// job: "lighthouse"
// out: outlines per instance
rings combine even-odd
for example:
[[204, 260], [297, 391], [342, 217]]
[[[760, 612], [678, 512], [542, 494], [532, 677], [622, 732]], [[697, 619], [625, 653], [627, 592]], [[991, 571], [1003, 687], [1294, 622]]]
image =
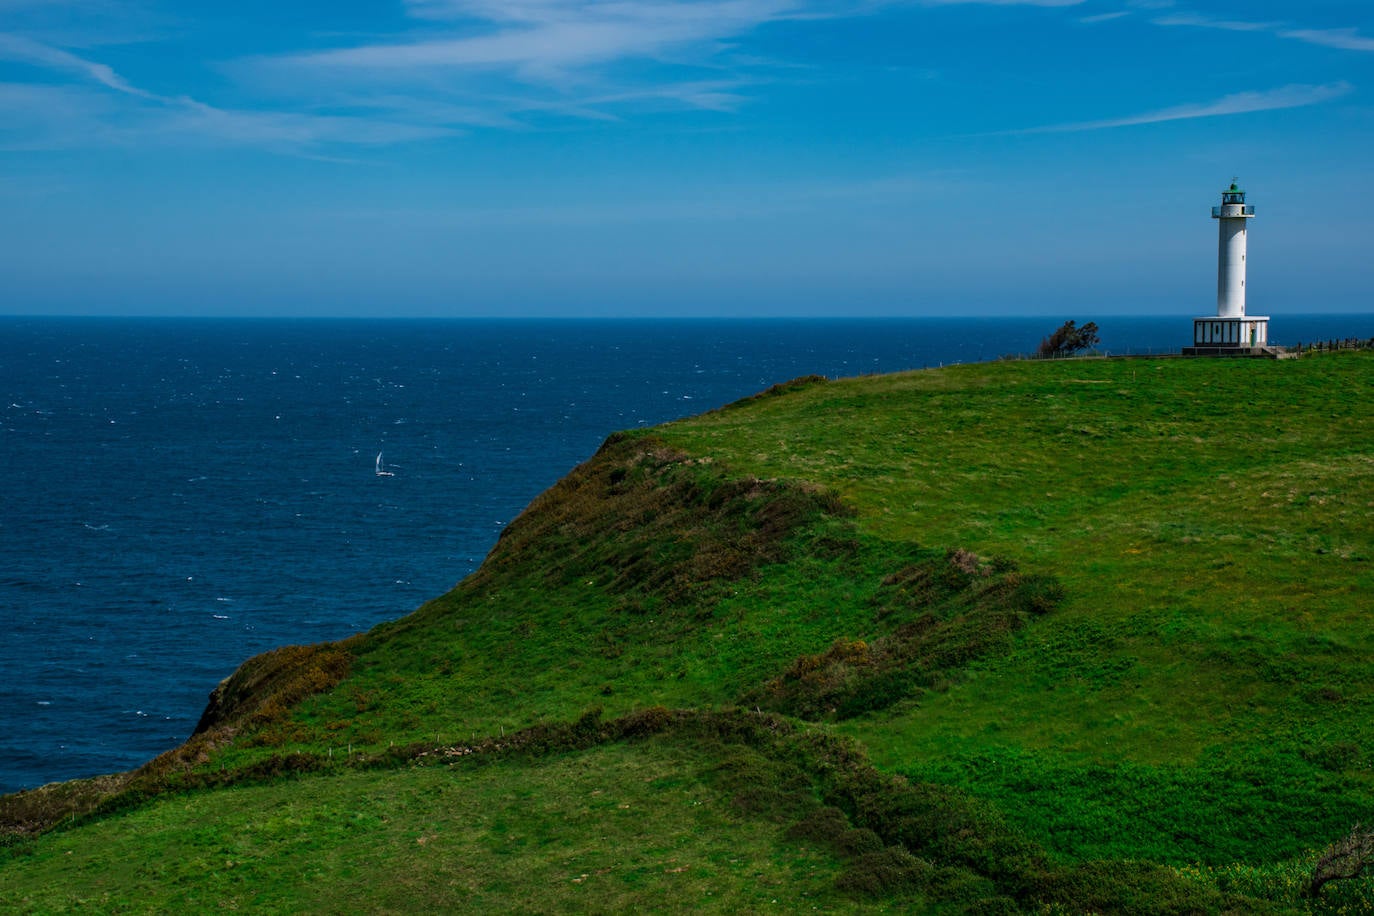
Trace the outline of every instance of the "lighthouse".
[[1262, 351], [1267, 345], [1267, 317], [1246, 316], [1246, 270], [1248, 223], [1256, 215], [1254, 206], [1246, 203], [1246, 192], [1234, 181], [1222, 193], [1221, 204], [1212, 208], [1212, 218], [1217, 220], [1219, 228], [1216, 317], [1194, 318], [1193, 348], [1185, 348], [1185, 352], [1197, 355], [1247, 355]]

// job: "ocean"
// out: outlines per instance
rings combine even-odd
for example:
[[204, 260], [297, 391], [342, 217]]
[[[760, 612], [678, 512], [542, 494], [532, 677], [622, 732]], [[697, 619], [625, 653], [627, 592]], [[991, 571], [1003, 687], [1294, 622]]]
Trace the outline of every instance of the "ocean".
[[[0, 793], [134, 767], [187, 738], [215, 685], [247, 657], [276, 646], [340, 638], [402, 615], [443, 592], [477, 567], [505, 524], [615, 431], [692, 415], [801, 375], [852, 376], [1028, 354], [1062, 319], [758, 320], [304, 320], [0, 318], [0, 539]], [[1102, 348], [1110, 352], [1167, 352], [1189, 341], [1188, 318], [1102, 318]], [[1374, 335], [1374, 315], [1275, 318], [1270, 338], [1279, 342]]]

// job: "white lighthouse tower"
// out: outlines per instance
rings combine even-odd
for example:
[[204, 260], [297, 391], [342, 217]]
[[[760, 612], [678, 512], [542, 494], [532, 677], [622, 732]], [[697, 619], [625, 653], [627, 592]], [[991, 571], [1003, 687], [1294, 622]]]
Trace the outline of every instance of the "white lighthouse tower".
[[1246, 203], [1246, 193], [1233, 181], [1229, 188], [1222, 192], [1222, 204], [1212, 208], [1212, 218], [1218, 220], [1219, 230], [1217, 300], [1217, 316], [1194, 319], [1193, 346], [1184, 351], [1195, 354], [1247, 354], [1259, 352], [1267, 346], [1267, 317], [1246, 316], [1246, 266], [1248, 221], [1256, 216], [1254, 206]]

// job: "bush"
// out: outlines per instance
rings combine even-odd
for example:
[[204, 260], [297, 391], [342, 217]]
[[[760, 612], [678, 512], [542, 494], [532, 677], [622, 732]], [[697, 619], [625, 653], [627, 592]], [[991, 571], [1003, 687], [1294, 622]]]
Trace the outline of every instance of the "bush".
[[732, 807], [743, 813], [772, 820], [784, 820], [796, 817], [810, 805], [814, 803], [811, 782], [803, 771], [791, 763], [773, 758], [748, 747], [742, 747], [729, 750], [713, 774], [714, 780], [730, 798]]
[[935, 870], [929, 862], [918, 858], [899, 846], [892, 846], [879, 851], [860, 855], [851, 862], [837, 879], [837, 886], [847, 892], [865, 896], [876, 897], [918, 891], [926, 886]]
[[789, 838], [808, 841], [823, 845], [840, 855], [847, 858], [881, 852], [884, 846], [878, 835], [869, 829], [852, 827], [843, 812], [832, 806], [825, 806], [817, 809], [789, 828], [788, 833]]

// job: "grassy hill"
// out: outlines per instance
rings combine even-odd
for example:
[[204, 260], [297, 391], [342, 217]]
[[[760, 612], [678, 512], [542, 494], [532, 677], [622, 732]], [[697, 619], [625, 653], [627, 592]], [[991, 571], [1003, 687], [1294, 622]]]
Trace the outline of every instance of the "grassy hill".
[[1374, 823], [1374, 638], [1365, 616], [1374, 604], [1374, 357], [1345, 353], [1294, 360], [1087, 360], [991, 363], [842, 381], [802, 380], [699, 417], [610, 439], [599, 453], [528, 507], [475, 575], [407, 617], [336, 645], [286, 648], [251, 661], [219, 689], [194, 738], [138, 771], [0, 798], [0, 907], [46, 912], [86, 906], [122, 912], [208, 905], [275, 911], [794, 909], [960, 912], [1374, 912], [1374, 878], [1331, 883], [1316, 902], [1299, 896], [1319, 852], [1358, 822]]

